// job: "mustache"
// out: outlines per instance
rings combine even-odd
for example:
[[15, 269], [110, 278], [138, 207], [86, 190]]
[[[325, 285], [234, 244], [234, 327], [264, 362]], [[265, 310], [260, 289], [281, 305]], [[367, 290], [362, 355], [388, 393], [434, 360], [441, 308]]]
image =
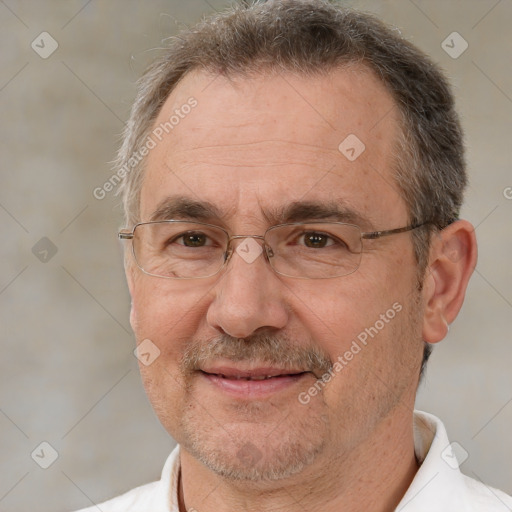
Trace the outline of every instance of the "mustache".
[[333, 363], [328, 354], [313, 346], [299, 346], [287, 336], [283, 335], [277, 336], [266, 333], [257, 333], [247, 338], [236, 338], [223, 334], [208, 340], [199, 340], [191, 342], [187, 347], [182, 358], [181, 364], [182, 370], [185, 374], [190, 374], [200, 369], [206, 363], [213, 362], [218, 359], [225, 359], [235, 362], [245, 361], [262, 363], [284, 369], [308, 371], [313, 373], [319, 378], [333, 368]]

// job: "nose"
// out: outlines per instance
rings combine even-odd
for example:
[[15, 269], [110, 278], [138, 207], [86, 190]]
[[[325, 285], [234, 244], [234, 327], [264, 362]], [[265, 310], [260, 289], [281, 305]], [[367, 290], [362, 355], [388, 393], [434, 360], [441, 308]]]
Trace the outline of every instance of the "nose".
[[207, 321], [209, 325], [217, 330], [233, 337], [244, 338], [249, 336], [259, 329], [280, 329], [287, 325], [289, 314], [285, 298], [285, 288], [279, 276], [274, 273], [265, 257], [261, 243], [252, 238], [241, 238], [230, 245], [232, 250], [229, 260], [213, 289], [214, 296], [209, 306], [207, 314]]

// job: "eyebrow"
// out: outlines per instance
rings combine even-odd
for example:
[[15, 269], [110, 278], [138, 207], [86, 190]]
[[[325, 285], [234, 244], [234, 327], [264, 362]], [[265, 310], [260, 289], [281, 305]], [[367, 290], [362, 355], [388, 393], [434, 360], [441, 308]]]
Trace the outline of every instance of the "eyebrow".
[[364, 216], [348, 206], [345, 202], [340, 199], [339, 201], [329, 201], [325, 202], [317, 201], [296, 201], [289, 204], [270, 213], [270, 217], [277, 223], [285, 223], [302, 222], [314, 220], [333, 221], [356, 224], [356, 225], [369, 224], [368, 220]]
[[183, 196], [172, 196], [161, 201], [150, 217], [150, 221], [158, 221], [174, 219], [187, 219], [201, 221], [206, 221], [221, 218], [222, 214], [216, 206], [207, 201], [199, 201]]
[[[294, 201], [288, 204], [274, 209], [264, 207], [262, 214], [269, 224], [273, 225], [286, 223], [301, 222], [316, 220], [341, 222], [355, 224], [361, 227], [372, 226], [367, 217], [353, 209], [344, 200], [335, 201]], [[226, 216], [218, 207], [208, 201], [201, 201], [185, 196], [170, 196], [161, 201], [151, 216], [150, 221], [159, 221], [175, 219], [205, 222], [217, 221]]]

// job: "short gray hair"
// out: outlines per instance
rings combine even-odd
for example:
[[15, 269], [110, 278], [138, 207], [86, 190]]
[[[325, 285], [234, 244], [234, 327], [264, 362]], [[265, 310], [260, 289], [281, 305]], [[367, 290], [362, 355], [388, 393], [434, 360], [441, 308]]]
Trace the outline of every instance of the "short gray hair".
[[[458, 218], [467, 180], [464, 157], [463, 136], [450, 88], [441, 70], [424, 53], [400, 36], [397, 30], [390, 28], [372, 15], [343, 7], [333, 0], [268, 0], [236, 5], [227, 11], [207, 18], [191, 29], [186, 30], [170, 40], [169, 47], [149, 68], [138, 82], [138, 90], [115, 166], [120, 169], [142, 148], [165, 101], [181, 79], [190, 71], [199, 69], [228, 76], [245, 76], [265, 70], [290, 71], [307, 76], [326, 72], [350, 63], [360, 63], [372, 70], [394, 98], [401, 116], [401, 133], [396, 143], [395, 177], [409, 211], [409, 222], [413, 224], [431, 223], [413, 233], [414, 248], [421, 277], [426, 269], [431, 229], [442, 229]], [[144, 173], [144, 159], [141, 159], [125, 177], [121, 187], [127, 225], [131, 226], [140, 221], [140, 194]]]

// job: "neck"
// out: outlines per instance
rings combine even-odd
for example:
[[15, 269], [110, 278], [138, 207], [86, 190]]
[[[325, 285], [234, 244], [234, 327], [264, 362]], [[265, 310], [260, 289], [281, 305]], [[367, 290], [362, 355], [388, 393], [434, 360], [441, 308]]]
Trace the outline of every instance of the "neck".
[[230, 512], [240, 510], [259, 512], [266, 510], [278, 510], [282, 512], [302, 512], [306, 510], [321, 510], [325, 512], [359, 512], [369, 510], [376, 512], [389, 512], [396, 508], [415, 475], [418, 467], [415, 455], [411, 412], [406, 412], [399, 418], [385, 418], [365, 442], [341, 458], [333, 451], [320, 455], [312, 465], [291, 479], [269, 482], [232, 481], [217, 475], [195, 459], [185, 450], [181, 449], [181, 475], [179, 487], [180, 512], [195, 510], [202, 512]]

